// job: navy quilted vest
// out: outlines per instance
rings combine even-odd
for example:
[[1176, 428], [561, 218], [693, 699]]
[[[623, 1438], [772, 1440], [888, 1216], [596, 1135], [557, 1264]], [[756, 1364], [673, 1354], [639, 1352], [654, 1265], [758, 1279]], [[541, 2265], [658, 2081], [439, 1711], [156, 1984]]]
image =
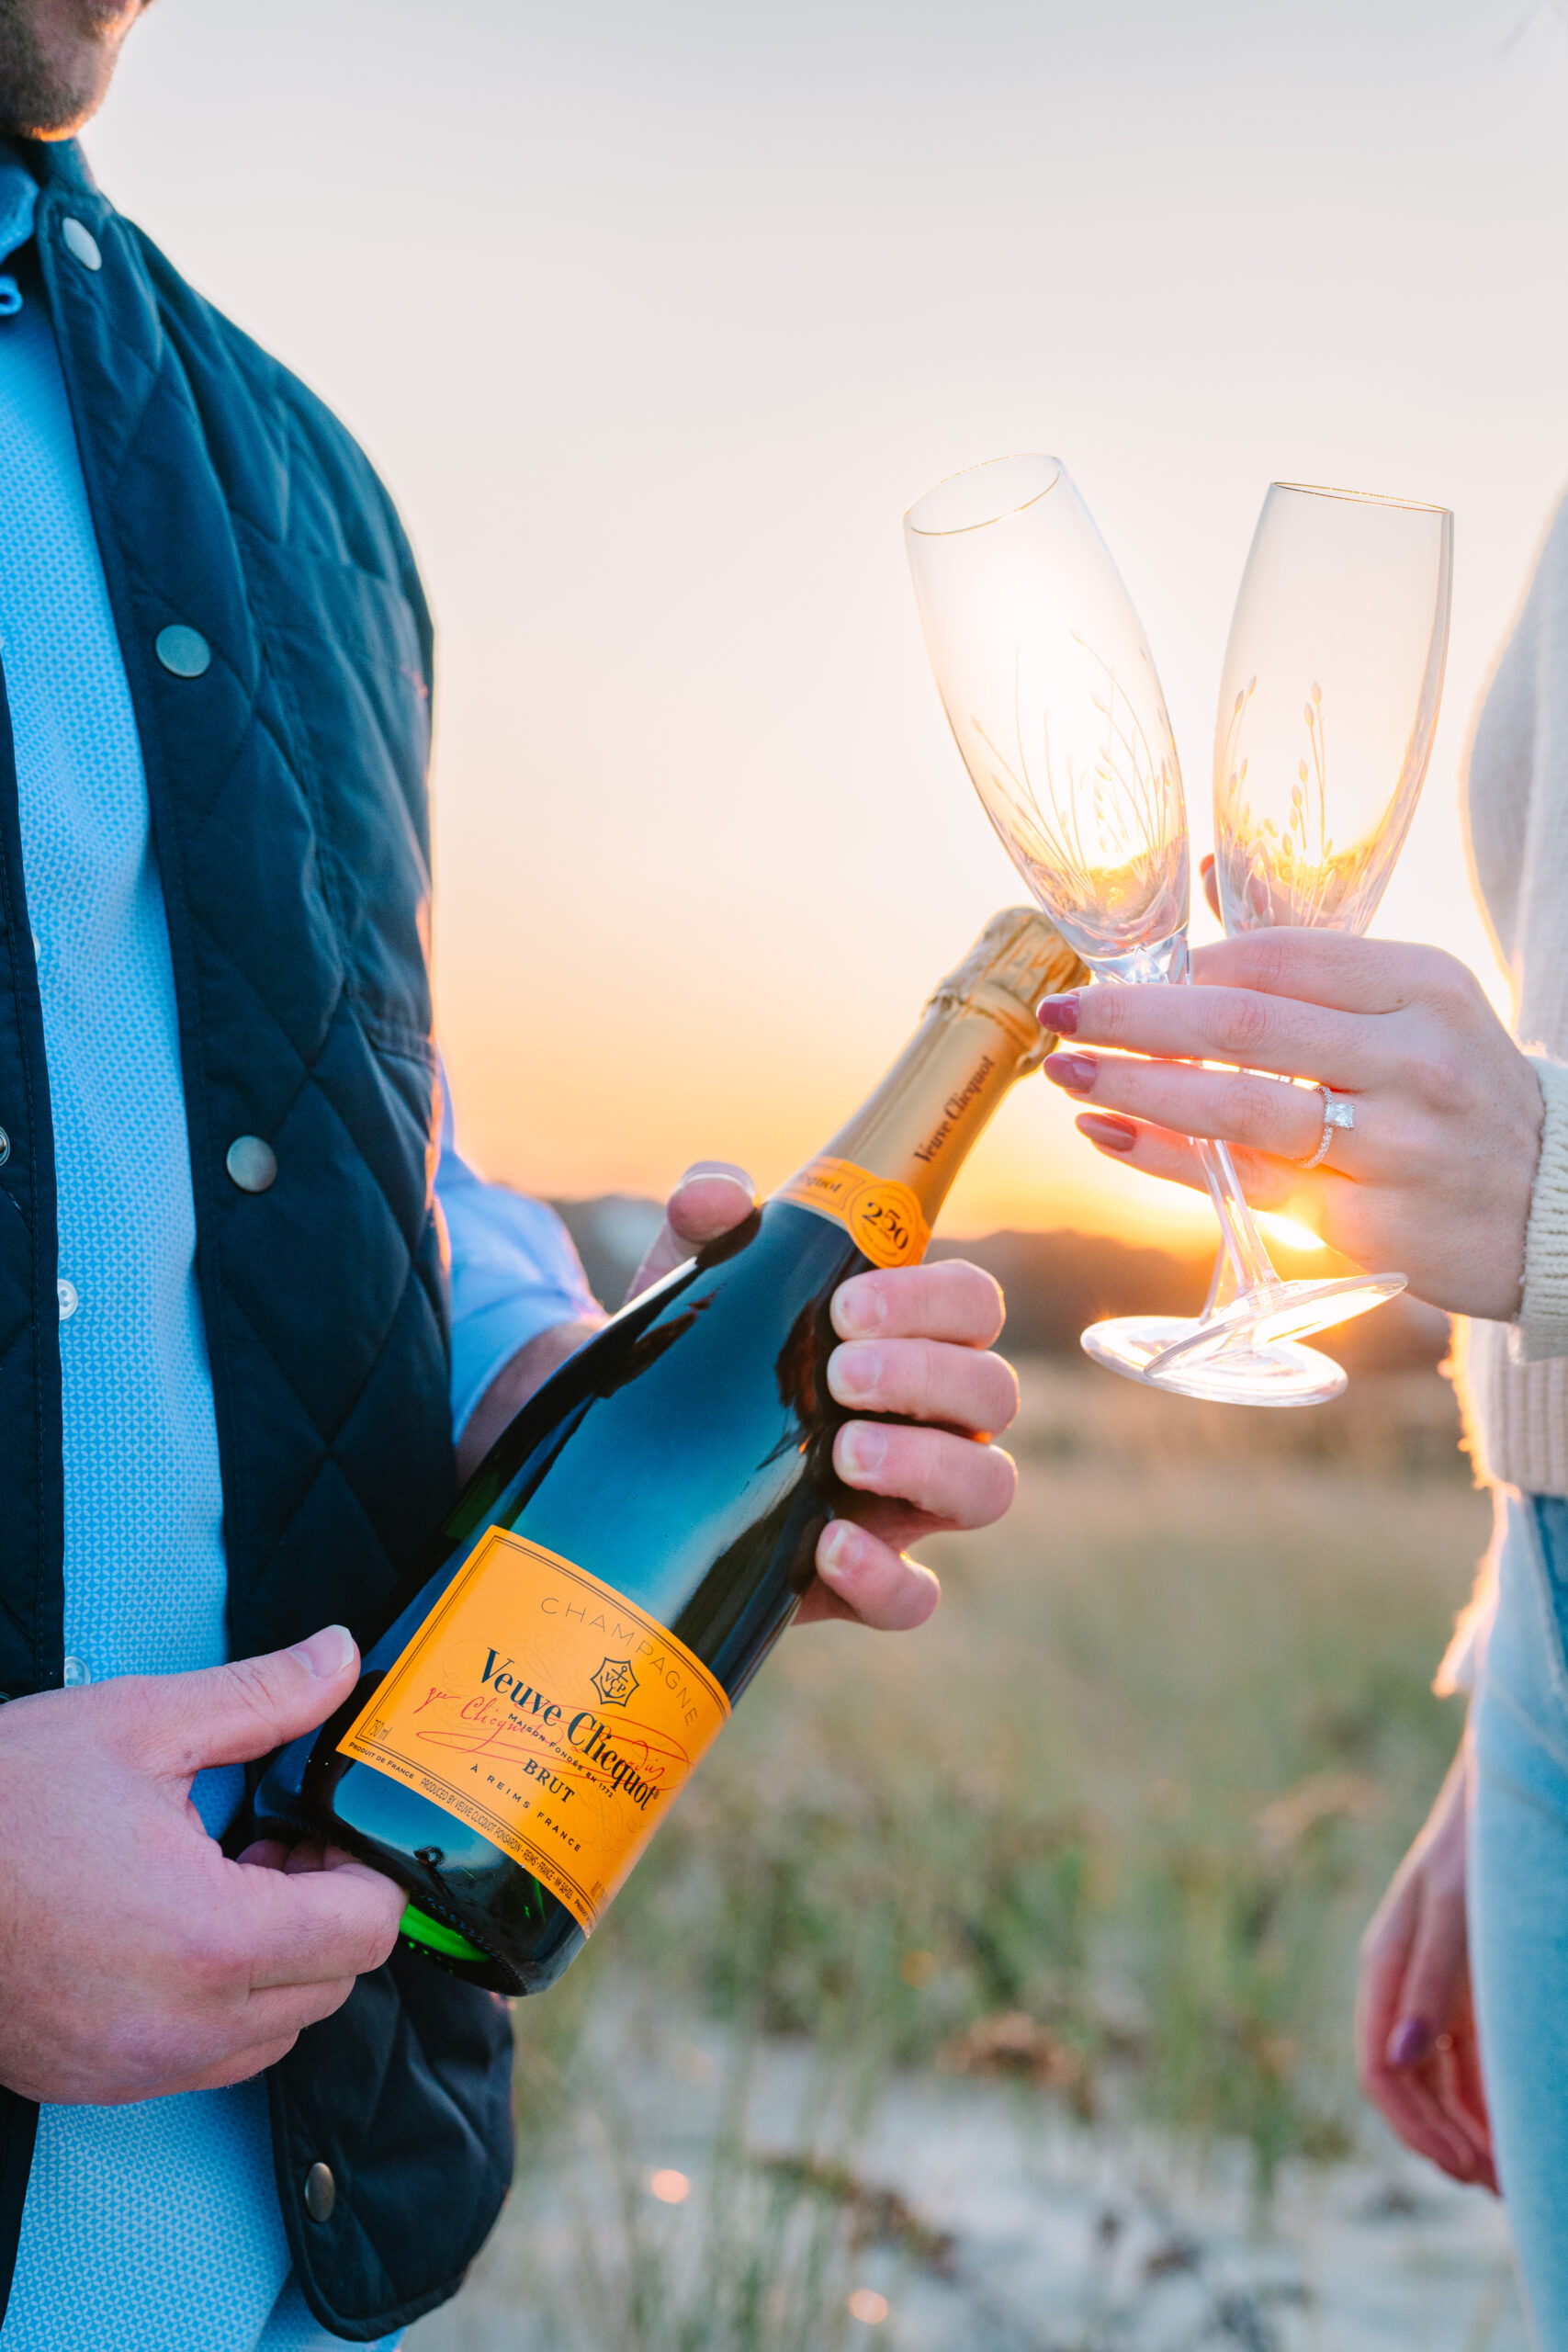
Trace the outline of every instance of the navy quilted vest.
[[[40, 182], [38, 247], [140, 730], [173, 951], [198, 1237], [197, 1259], [222, 1464], [231, 1649], [240, 1656], [296, 1640], [331, 1616], [370, 1629], [453, 1498], [444, 1289], [432, 1199], [435, 1082], [426, 943], [430, 625], [410, 551], [386, 493], [351, 438], [304, 389], [198, 297], [96, 191], [73, 145], [31, 150]], [[316, 2316], [344, 2337], [367, 2341], [452, 2293], [495, 2216], [510, 2174], [509, 2031], [499, 2004], [413, 1960], [395, 1959], [302, 2040], [270, 2078], [279, 2196], [302, 2285]], [[62, 1667], [62, 1471], [52, 1156], [41, 1017], [21, 871], [14, 759], [0, 709], [0, 1103], [12, 1148], [0, 1175], [0, 1682], [9, 1696], [58, 1686]], [[0, 2092], [0, 2284], [13, 2263], [37, 2111]], [[263, 1136], [277, 1156], [276, 1182], [262, 1194], [237, 1190], [224, 1159], [236, 1136]], [[200, 677], [173, 676], [154, 656], [158, 632], [176, 622], [201, 632], [213, 658]], [[318, 2160], [332, 2165], [338, 2196], [325, 2222], [308, 2218], [303, 2179]]]

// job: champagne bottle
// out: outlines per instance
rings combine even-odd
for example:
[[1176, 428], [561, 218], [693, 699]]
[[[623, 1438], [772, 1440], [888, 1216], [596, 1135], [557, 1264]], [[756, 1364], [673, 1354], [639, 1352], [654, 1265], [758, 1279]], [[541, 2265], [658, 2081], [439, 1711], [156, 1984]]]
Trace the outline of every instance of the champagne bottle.
[[511, 1995], [544, 1989], [578, 1951], [798, 1603], [824, 1524], [853, 1499], [832, 1470], [833, 1438], [849, 1415], [826, 1391], [832, 1293], [853, 1273], [918, 1261], [958, 1168], [1010, 1085], [1048, 1050], [1033, 1007], [1082, 972], [1074, 953], [1038, 912], [1012, 909], [994, 918], [971, 953], [931, 998], [919, 1028], [866, 1103], [827, 1145], [744, 1222], [621, 1310], [526, 1403], [469, 1482], [391, 1623], [366, 1653], [356, 1690], [329, 1723], [273, 1758], [255, 1799], [263, 1834], [321, 1837], [385, 1871], [410, 1893], [402, 1934], [414, 1948], [474, 1982]]

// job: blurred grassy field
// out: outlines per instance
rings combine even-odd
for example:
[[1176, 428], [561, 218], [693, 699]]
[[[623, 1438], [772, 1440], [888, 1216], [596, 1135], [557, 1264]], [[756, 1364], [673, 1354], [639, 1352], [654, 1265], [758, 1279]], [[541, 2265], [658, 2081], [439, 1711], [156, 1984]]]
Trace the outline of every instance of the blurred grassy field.
[[[853, 2133], [891, 2069], [1014, 2076], [1040, 2103], [1129, 2130], [1160, 2124], [1191, 2142], [1244, 2145], [1260, 2204], [1285, 2158], [1333, 2162], [1353, 2147], [1359, 2120], [1348, 2047], [1349, 1996], [1358, 1932], [1441, 1777], [1458, 1722], [1427, 1685], [1488, 1529], [1461, 1454], [1451, 1393], [1431, 1371], [1357, 1374], [1344, 1400], [1307, 1413], [1201, 1408], [1044, 1359], [1023, 1366], [1020, 1503], [1000, 1529], [930, 1546], [945, 1602], [929, 1629], [899, 1640], [831, 1625], [788, 1635], [585, 1955], [553, 1994], [517, 2011], [524, 2172], [559, 2175], [586, 2126], [618, 2151], [626, 2194], [589, 2230], [603, 2272], [597, 2296], [557, 2322], [549, 2345], [825, 2346], [842, 2338], [841, 2248], [858, 2230]], [[678, 2289], [638, 2237], [647, 2191], [634, 2120], [610, 2114], [601, 2026], [607, 2010], [627, 2017], [720, 2021], [732, 2052], [794, 2036], [816, 2047], [838, 2120], [809, 2163], [758, 2181], [732, 2110], [708, 2154], [721, 2173], [753, 2179], [749, 2222], [729, 2215], [723, 2274]]]

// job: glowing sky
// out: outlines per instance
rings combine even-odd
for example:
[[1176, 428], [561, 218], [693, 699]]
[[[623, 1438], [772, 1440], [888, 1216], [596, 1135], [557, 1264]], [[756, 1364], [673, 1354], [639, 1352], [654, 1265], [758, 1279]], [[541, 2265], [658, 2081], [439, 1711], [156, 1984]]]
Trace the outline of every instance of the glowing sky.
[[[1448, 694], [1426, 801], [1377, 928], [1449, 943], [1495, 979], [1461, 864], [1455, 788], [1471, 718], [1568, 458], [1568, 36], [1524, 0], [1327, 0], [1305, 10], [1221, 0], [800, 0], [785, 10], [721, 0], [159, 0], [86, 146], [105, 187], [209, 291], [339, 409], [389, 480], [420, 551], [441, 632], [437, 756], [439, 1014], [465, 1140], [487, 1169], [540, 1192], [660, 1191], [696, 1155], [737, 1156], [771, 1184], [838, 1124], [903, 1037], [929, 985], [1017, 885], [968, 791], [927, 673], [900, 544], [901, 511], [935, 478], [1001, 451], [1050, 448], [1071, 467], [1117, 557], [1154, 644], [1184, 757], [1195, 841], [1206, 846], [1213, 704], [1232, 601], [1264, 486], [1275, 475], [1438, 499], [1457, 510], [1456, 593]], [[1015, 1096], [953, 1199], [950, 1228], [1074, 1223], [1153, 1235], [1172, 1204], [1075, 1138], [1066, 1106], [1037, 1081]]]

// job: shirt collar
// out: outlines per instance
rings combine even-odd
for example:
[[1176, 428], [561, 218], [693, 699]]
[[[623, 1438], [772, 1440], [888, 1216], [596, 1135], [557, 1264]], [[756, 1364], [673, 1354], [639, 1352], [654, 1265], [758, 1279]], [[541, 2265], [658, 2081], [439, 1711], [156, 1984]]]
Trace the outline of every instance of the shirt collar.
[[0, 145], [0, 317], [14, 315], [22, 306], [22, 296], [15, 277], [4, 266], [32, 237], [38, 189], [31, 174], [7, 146]]

